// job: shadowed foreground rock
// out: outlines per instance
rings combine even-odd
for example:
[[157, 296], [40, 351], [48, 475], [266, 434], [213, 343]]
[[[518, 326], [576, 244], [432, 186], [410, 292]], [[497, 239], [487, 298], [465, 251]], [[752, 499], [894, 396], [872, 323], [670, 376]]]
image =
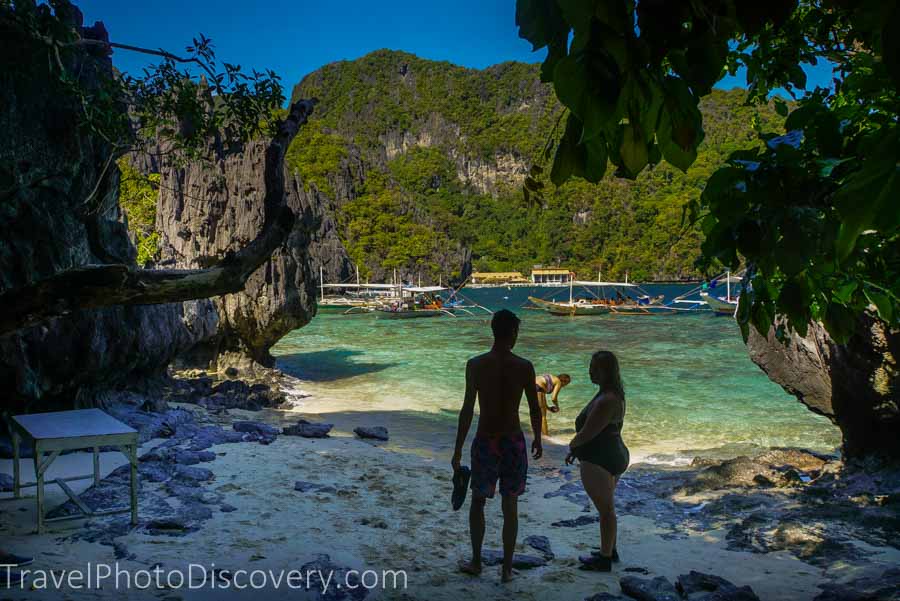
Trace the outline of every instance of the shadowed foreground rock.
[[861, 318], [859, 330], [846, 345], [837, 345], [820, 323], [810, 323], [806, 338], [792, 332], [784, 345], [775, 338], [776, 323], [765, 339], [751, 327], [748, 343], [751, 358], [772, 379], [814, 412], [827, 417], [842, 430], [844, 453], [849, 457], [877, 455], [896, 461], [900, 460], [900, 384], [900, 331], [893, 331], [883, 322], [871, 316]]

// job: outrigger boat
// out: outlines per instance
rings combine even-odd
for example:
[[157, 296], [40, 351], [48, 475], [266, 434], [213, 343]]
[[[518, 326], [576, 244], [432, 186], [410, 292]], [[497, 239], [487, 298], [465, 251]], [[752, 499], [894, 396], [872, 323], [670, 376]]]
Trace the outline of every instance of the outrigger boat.
[[[574, 281], [570, 283], [569, 302], [550, 301], [534, 297], [528, 297], [534, 307], [544, 310], [551, 314], [558, 315], [666, 315], [692, 313], [707, 310], [706, 300], [687, 300], [684, 294], [667, 303], [662, 295], [653, 296], [636, 284], [629, 282], [626, 275], [626, 280], [622, 282], [587, 281]], [[582, 286], [591, 296], [587, 298], [574, 298], [574, 285]], [[616, 290], [614, 295], [607, 294], [608, 289]], [[592, 289], [599, 289], [601, 294], [595, 294]]]
[[[569, 281], [569, 300], [561, 302], [529, 296], [529, 301], [538, 308], [542, 309], [553, 315], [581, 316], [611, 314], [636, 315], [646, 315], [677, 312], [678, 309], [664, 305], [662, 296], [653, 297], [637, 285], [626, 281], [624, 282], [585, 281]], [[574, 298], [574, 285], [582, 286], [591, 296], [587, 298]], [[615, 295], [611, 296], [606, 293], [608, 289], [615, 289]], [[630, 295], [622, 294], [622, 289], [637, 293]], [[601, 294], [595, 294], [592, 289], [599, 289]]]
[[[346, 312], [356, 310], [371, 310], [399, 297], [396, 284], [380, 284], [360, 283], [358, 267], [355, 283], [324, 283], [324, 270], [320, 266], [320, 296], [317, 302], [318, 311], [331, 312], [335, 311]], [[334, 294], [326, 294], [326, 289], [341, 292]]]
[[[383, 319], [400, 319], [438, 317], [443, 315], [456, 316], [453, 312], [447, 309], [443, 308], [443, 304], [437, 294], [448, 289], [441, 286], [428, 286], [424, 287], [400, 287], [401, 298], [382, 305], [376, 308], [376, 317]], [[403, 297], [403, 293], [410, 293], [410, 298]]]
[[[477, 304], [466, 304], [464, 297], [458, 293], [458, 289], [451, 289], [440, 286], [401, 287], [401, 299], [385, 303], [375, 309], [377, 318], [388, 319], [402, 319], [446, 316], [457, 317], [463, 314], [468, 315], [474, 315], [473, 310], [480, 309], [491, 315], [491, 310]], [[445, 302], [438, 293], [451, 290], [450, 298]], [[409, 294], [409, 299], [402, 295]]]
[[714, 288], [720, 282], [720, 278], [714, 278], [709, 288], [705, 289], [700, 292], [700, 296], [712, 310], [717, 315], [721, 315], [734, 316], [736, 312], [739, 301], [739, 295], [732, 297], [731, 290], [731, 283], [741, 283], [742, 278], [737, 276], [732, 276], [729, 270], [724, 276], [726, 287], [726, 296], [722, 297], [713, 295], [708, 291]]

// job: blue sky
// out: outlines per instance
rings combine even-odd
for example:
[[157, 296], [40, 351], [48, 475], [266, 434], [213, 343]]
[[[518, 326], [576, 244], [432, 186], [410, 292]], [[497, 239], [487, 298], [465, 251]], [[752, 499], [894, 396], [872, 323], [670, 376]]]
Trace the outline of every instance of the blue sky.
[[[379, 1], [335, 0], [153, 0], [145, 2], [130, 0], [76, 0], [88, 24], [100, 19], [105, 23], [112, 41], [180, 53], [200, 31], [214, 41], [217, 59], [239, 64], [246, 69], [272, 69], [281, 76], [288, 96], [292, 86], [306, 74], [325, 64], [342, 59], [354, 59], [381, 48], [404, 50], [428, 59], [445, 60], [468, 67], [481, 68], [508, 60], [541, 62], [545, 52], [532, 53], [530, 44], [518, 37], [515, 21], [515, 0], [456, 0], [450, 3], [431, 0], [383, 0]], [[114, 64], [121, 70], [137, 73], [148, 63], [148, 56], [117, 50], [113, 55]], [[827, 68], [820, 67], [810, 72], [810, 84], [827, 82], [829, 76]], [[746, 85], [740, 73], [737, 77], [726, 77], [718, 86], [725, 88]]]

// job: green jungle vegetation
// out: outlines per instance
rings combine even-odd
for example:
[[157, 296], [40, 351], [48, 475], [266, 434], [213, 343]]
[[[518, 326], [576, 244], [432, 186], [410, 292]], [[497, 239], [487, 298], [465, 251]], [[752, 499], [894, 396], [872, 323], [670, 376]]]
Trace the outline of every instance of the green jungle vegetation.
[[152, 173], [145, 176], [132, 166], [128, 159], [124, 157], [116, 161], [121, 172], [119, 188], [119, 203], [126, 216], [129, 230], [134, 237], [137, 254], [137, 263], [142, 267], [155, 262], [159, 257], [159, 245], [160, 235], [155, 229], [156, 209], [160, 174]]
[[[596, 185], [574, 177], [557, 188], [544, 174], [549, 148], [562, 136], [560, 120], [566, 114], [549, 86], [540, 82], [538, 64], [504, 63], [480, 71], [423, 59], [407, 53], [382, 50], [353, 61], [335, 62], [311, 74], [294, 88], [293, 99], [315, 97], [320, 101], [308, 126], [302, 129], [288, 152], [288, 167], [332, 199], [343, 242], [364, 276], [375, 268], [419, 270], [423, 277], [458, 277], [458, 273], [441, 273], [441, 257], [449, 249], [472, 248], [474, 270], [529, 272], [534, 264], [570, 266], [581, 277], [622, 278], [626, 272], [635, 280], [691, 278], [703, 275], [696, 265], [703, 237], [698, 227], [684, 226], [683, 209], [699, 198], [707, 180], [734, 151], [759, 147], [759, 131], [782, 131], [783, 119], [771, 105], [748, 106], [744, 90], [715, 90], [701, 101], [705, 137], [687, 173], [663, 161], [641, 172], [634, 181], [615, 177], [611, 171]], [[534, 176], [529, 186], [540, 189], [540, 194], [523, 194], [522, 175], [486, 195], [459, 179], [460, 164], [464, 161], [493, 165], [499, 159], [513, 159]], [[350, 199], [334, 199], [335, 180], [347, 176], [343, 166], [352, 155], [365, 165], [362, 185], [354, 184]], [[387, 140], [399, 141], [405, 133], [422, 142], [398, 153], [387, 153]]]

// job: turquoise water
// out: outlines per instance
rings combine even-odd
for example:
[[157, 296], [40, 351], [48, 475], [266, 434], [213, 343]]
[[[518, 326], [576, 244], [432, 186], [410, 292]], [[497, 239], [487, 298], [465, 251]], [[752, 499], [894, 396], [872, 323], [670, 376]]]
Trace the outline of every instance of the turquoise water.
[[[668, 316], [623, 316], [559, 317], [520, 308], [533, 289], [469, 289], [466, 296], [495, 310], [509, 307], [523, 318], [516, 352], [532, 361], [538, 373], [570, 373], [574, 381], [560, 395], [561, 412], [550, 416], [551, 439], [566, 443], [574, 430], [574, 418], [595, 392], [586, 374], [591, 353], [599, 349], [613, 350], [619, 357], [629, 405], [624, 438], [636, 457], [674, 463], [693, 456], [697, 450], [726, 457], [770, 446], [800, 446], [830, 453], [840, 442], [839, 432], [824, 418], [814, 415], [770, 380], [750, 361], [734, 320], [703, 313]], [[273, 349], [283, 372], [303, 380], [302, 388], [314, 394], [311, 404], [325, 398], [330, 412], [352, 411], [395, 414], [398, 418], [416, 416], [418, 427], [435, 433], [445, 443], [452, 439], [464, 386], [465, 360], [490, 348], [491, 338], [488, 317], [379, 320], [370, 315], [319, 314], [309, 326], [292, 332]], [[539, 297], [568, 297], [568, 290], [539, 289]], [[669, 286], [647, 290], [671, 296], [679, 290]], [[522, 420], [527, 423], [527, 407], [523, 401]]]

